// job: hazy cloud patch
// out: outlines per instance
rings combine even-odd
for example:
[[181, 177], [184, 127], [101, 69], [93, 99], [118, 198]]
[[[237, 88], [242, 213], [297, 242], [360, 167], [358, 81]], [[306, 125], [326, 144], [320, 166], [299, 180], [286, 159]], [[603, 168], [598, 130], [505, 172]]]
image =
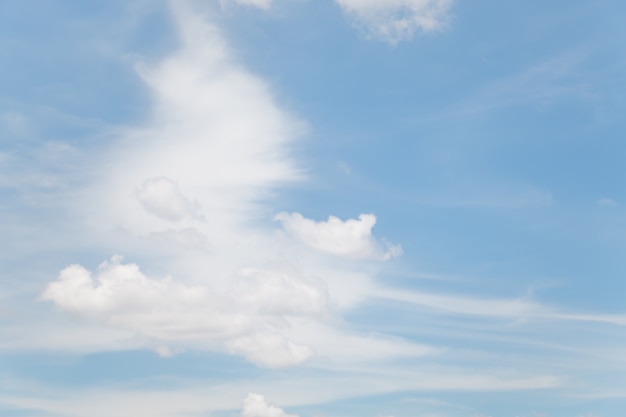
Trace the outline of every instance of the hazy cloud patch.
[[452, 0], [335, 0], [341, 7], [355, 22], [359, 26], [364, 27], [369, 36], [382, 39], [394, 44], [400, 41], [411, 39], [416, 31], [429, 32], [441, 29], [447, 19], [448, 12], [452, 4]]

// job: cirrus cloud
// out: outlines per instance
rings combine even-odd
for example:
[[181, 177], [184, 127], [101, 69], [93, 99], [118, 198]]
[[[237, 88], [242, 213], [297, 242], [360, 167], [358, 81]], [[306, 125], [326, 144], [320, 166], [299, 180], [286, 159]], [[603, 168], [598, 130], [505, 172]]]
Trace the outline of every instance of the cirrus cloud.
[[335, 0], [347, 14], [353, 18], [358, 25], [363, 26], [372, 37], [380, 38], [392, 43], [396, 43], [400, 41], [410, 39], [416, 31], [430, 32], [440, 29], [447, 18], [448, 11], [452, 4], [452, 0]]

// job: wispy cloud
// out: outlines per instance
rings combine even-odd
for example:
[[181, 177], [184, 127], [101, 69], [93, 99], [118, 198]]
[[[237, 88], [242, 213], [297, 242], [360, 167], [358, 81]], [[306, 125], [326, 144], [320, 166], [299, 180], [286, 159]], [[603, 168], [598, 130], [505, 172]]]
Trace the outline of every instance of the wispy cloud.
[[[547, 389], [559, 386], [561, 380], [552, 376], [529, 377], [521, 375], [490, 375], [478, 372], [472, 374], [450, 370], [424, 370], [416, 371], [388, 369], [341, 375], [324, 375], [316, 377], [292, 377], [288, 379], [272, 379], [261, 383], [251, 380], [241, 380], [211, 385], [201, 381], [190, 381], [173, 389], [163, 390], [101, 387], [97, 390], [80, 388], [72, 392], [38, 386], [36, 395], [11, 395], [12, 386], [3, 383], [6, 394], [0, 395], [0, 404], [19, 410], [35, 410], [47, 414], [59, 414], [70, 417], [106, 417], [113, 413], [123, 415], [130, 412], [137, 417], [177, 417], [191, 414], [235, 410], [242, 409], [242, 416], [281, 417], [292, 415], [284, 409], [311, 404], [321, 404], [356, 396], [382, 394], [400, 391], [466, 390], [475, 392]], [[27, 392], [29, 388], [21, 383], [20, 391]], [[280, 405], [272, 405], [267, 398]], [[248, 394], [262, 392], [263, 394]]]
[[452, 4], [452, 0], [335, 0], [339, 5], [356, 24], [364, 28], [370, 37], [386, 40], [392, 44], [412, 38], [416, 31], [431, 32], [441, 29], [447, 20], [449, 10]]

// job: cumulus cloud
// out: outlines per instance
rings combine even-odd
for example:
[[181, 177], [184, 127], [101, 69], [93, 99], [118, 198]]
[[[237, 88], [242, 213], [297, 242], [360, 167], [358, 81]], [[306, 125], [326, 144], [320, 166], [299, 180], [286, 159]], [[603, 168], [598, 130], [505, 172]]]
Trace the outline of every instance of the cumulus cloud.
[[241, 417], [298, 417], [297, 415], [289, 414], [282, 409], [266, 401], [263, 395], [251, 393], [246, 396], [243, 402], [243, 408], [241, 413]]
[[180, 191], [177, 184], [169, 178], [162, 177], [145, 180], [136, 192], [136, 196], [144, 209], [148, 212], [164, 220], [176, 221], [181, 220], [187, 217], [199, 217], [198, 212], [198, 204], [187, 199]]
[[329, 216], [328, 220], [318, 222], [304, 217], [298, 213], [291, 213], [281, 212], [275, 216], [275, 220], [280, 221], [286, 231], [309, 247], [318, 251], [348, 258], [388, 259], [394, 256], [399, 256], [402, 252], [400, 247], [386, 242], [380, 243], [372, 236], [371, 232], [376, 222], [376, 217], [372, 214], [362, 214], [356, 219], [349, 219], [344, 221], [334, 216]]
[[[81, 265], [71, 265], [61, 272], [58, 280], [48, 285], [41, 298], [53, 302], [60, 308], [69, 312], [94, 318], [119, 328], [132, 331], [157, 343], [170, 342], [177, 344], [221, 342], [230, 353], [240, 354], [255, 364], [272, 368], [295, 365], [312, 357], [314, 353], [311, 348], [295, 343], [280, 333], [279, 327], [284, 325], [287, 316], [317, 314], [327, 308], [326, 296], [323, 290], [282, 272], [273, 276], [271, 271], [246, 271], [241, 281], [236, 281], [228, 293], [220, 293], [206, 285], [189, 285], [178, 282], [169, 277], [160, 279], [149, 278], [133, 263], [123, 264], [121, 257], [117, 256], [101, 264], [95, 276]], [[164, 351], [170, 351], [163, 347], [159, 347]]]
[[452, 0], [335, 0], [349, 16], [353, 18], [357, 24], [364, 27], [371, 36], [383, 39], [393, 43], [411, 38], [416, 31], [430, 32], [441, 28], [445, 21], [449, 10], [452, 4]]

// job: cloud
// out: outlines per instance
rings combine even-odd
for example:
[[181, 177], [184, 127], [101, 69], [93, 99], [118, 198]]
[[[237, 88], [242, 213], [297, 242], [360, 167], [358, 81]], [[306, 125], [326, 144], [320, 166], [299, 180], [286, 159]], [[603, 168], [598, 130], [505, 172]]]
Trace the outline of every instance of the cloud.
[[[262, 367], [285, 367], [316, 360], [327, 361], [330, 356], [364, 361], [424, 355], [424, 348], [399, 339], [355, 335], [337, 319], [339, 314], [360, 304], [370, 288], [372, 279], [357, 262], [338, 267], [331, 256], [320, 256], [306, 248], [311, 247], [321, 253], [357, 259], [386, 259], [399, 253], [399, 247], [378, 242], [370, 233], [376, 219], [372, 214], [344, 221], [334, 218], [319, 223], [293, 215], [279, 215], [284, 227], [305, 245], [293, 245], [291, 238], [283, 239], [268, 225], [271, 197], [279, 187], [305, 178], [290, 154], [291, 144], [303, 133], [303, 124], [276, 104], [269, 86], [242, 66], [221, 35], [220, 31], [186, 2], [170, 2], [180, 41], [179, 48], [158, 62], [138, 65], [138, 72], [152, 99], [149, 115], [140, 125], [114, 130], [116, 137], [104, 153], [94, 182], [86, 185], [75, 205], [77, 224], [99, 254], [122, 253], [141, 260], [141, 267], [116, 255], [93, 272], [79, 260], [61, 271], [40, 296], [67, 314], [90, 318], [96, 328], [106, 327], [137, 337], [130, 345], [147, 347], [166, 355], [186, 349], [212, 350], [241, 356]], [[360, 342], [372, 344], [356, 354]]]
[[602, 198], [598, 200], [597, 199], [596, 205], [602, 207], [615, 207], [619, 205], [615, 200], [608, 198]]
[[275, 220], [281, 222], [285, 230], [307, 246], [321, 252], [349, 258], [365, 258], [386, 260], [394, 256], [399, 256], [402, 252], [400, 246], [393, 245], [388, 243], [381, 244], [372, 236], [371, 231], [376, 222], [376, 217], [372, 214], [361, 214], [358, 219], [349, 219], [344, 221], [334, 216], [329, 216], [328, 220], [318, 222], [305, 218], [301, 214], [281, 212], [275, 216]]
[[198, 217], [198, 212], [199, 208], [197, 203], [192, 202], [183, 195], [174, 181], [164, 177], [145, 180], [136, 192], [136, 196], [144, 209], [148, 212], [162, 219], [172, 221], [178, 221], [188, 217]]
[[104, 156], [98, 174], [103, 180], [86, 188], [78, 205], [85, 208], [79, 215], [89, 218], [89, 224], [102, 225], [99, 240], [109, 238], [111, 226], [119, 226], [137, 237], [163, 231], [163, 222], [175, 222], [183, 227], [194, 227], [210, 238], [208, 244], [223, 245], [227, 236], [250, 236], [248, 231], [240, 231], [258, 212], [259, 206], [277, 187], [304, 178], [289, 154], [290, 146], [304, 131], [304, 124], [279, 107], [265, 82], [244, 68], [226, 43], [217, 27], [206, 21], [200, 12], [182, 1], [169, 3], [178, 29], [180, 48], [157, 63], [137, 63], [137, 72], [153, 99], [147, 122], [113, 132], [118, 136]]
[[410, 39], [416, 31], [430, 32], [440, 29], [446, 20], [448, 11], [452, 4], [452, 0], [335, 0], [347, 14], [353, 18], [358, 25], [363, 26], [372, 37], [380, 38], [392, 43]]
[[600, 314], [574, 313], [562, 311], [554, 307], [529, 300], [525, 297], [513, 299], [464, 296], [430, 293], [379, 288], [370, 295], [380, 298], [410, 303], [430, 310], [452, 315], [494, 317], [492, 318], [536, 319], [598, 323], [620, 326], [626, 326], [626, 314]]
[[265, 398], [261, 394], [249, 393], [243, 402], [243, 408], [241, 414], [242, 417], [299, 417], [296, 415], [288, 414], [280, 408], [266, 402]]
[[196, 228], [190, 227], [191, 228], [177, 229], [169, 229], [164, 231], [149, 233], [148, 238], [153, 241], [170, 247], [178, 247], [184, 249], [205, 250], [207, 246], [208, 237]]
[[[500, 375], [486, 375], [484, 368], [463, 372], [456, 372], [450, 369], [430, 369], [423, 367], [408, 369], [404, 363], [400, 369], [387, 366], [383, 369], [369, 369], [353, 372], [348, 375], [338, 373], [330, 374], [322, 372], [307, 376], [297, 375], [287, 378], [259, 380], [255, 378], [237, 379], [233, 381], [183, 380], [168, 388], [143, 387], [139, 388], [107, 386], [96, 388], [83, 386], [73, 387], [46, 386], [40, 383], [27, 388], [23, 382], [16, 388], [9, 377], [0, 381], [0, 404], [6, 408], [19, 410], [40, 411], [46, 413], [71, 417], [109, 417], [113, 415], [144, 417], [180, 417], [210, 413], [221, 414], [242, 406], [242, 393], [254, 393], [262, 390], [267, 396], [289, 407], [328, 403], [344, 399], [402, 391], [455, 391], [484, 392], [544, 389], [558, 387], [561, 381], [556, 377], [542, 376], [531, 378], [511, 374], [509, 370]], [[242, 417], [290, 416], [275, 405], [269, 404], [265, 398], [252, 398], [248, 395], [242, 407]], [[243, 414], [246, 409], [251, 413], [267, 413], [263, 414]]]
[[221, 0], [223, 5], [225, 1], [230, 1], [239, 4], [239, 5], [256, 7], [263, 10], [267, 10], [272, 6], [273, 0]]
[[81, 265], [71, 265], [62, 271], [57, 281], [50, 283], [40, 298], [53, 302], [62, 309], [72, 313], [93, 318], [117, 328], [132, 331], [156, 343], [171, 342], [178, 346], [196, 346], [219, 342], [231, 353], [240, 354], [252, 362], [262, 366], [275, 368], [294, 365], [305, 361], [315, 355], [311, 348], [295, 343], [282, 334], [280, 330], [289, 315], [321, 314], [328, 306], [326, 295], [323, 290], [311, 283], [302, 281], [283, 272], [261, 271], [245, 271], [241, 280], [235, 282], [227, 293], [219, 293], [206, 285], [187, 285], [169, 278], [155, 279], [145, 276], [136, 264], [123, 264], [120, 256], [101, 264], [95, 277]]
[[240, 354], [251, 362], [270, 368], [279, 368], [293, 366], [304, 362], [314, 356], [315, 352], [308, 346], [297, 344], [278, 333], [274, 332], [259, 332], [252, 335], [232, 340], [228, 342], [227, 347], [234, 353]]
[[28, 125], [27, 120], [25, 116], [18, 112], [8, 112], [0, 115], [0, 127], [3, 127], [7, 131], [13, 134], [18, 134], [25, 133]]

